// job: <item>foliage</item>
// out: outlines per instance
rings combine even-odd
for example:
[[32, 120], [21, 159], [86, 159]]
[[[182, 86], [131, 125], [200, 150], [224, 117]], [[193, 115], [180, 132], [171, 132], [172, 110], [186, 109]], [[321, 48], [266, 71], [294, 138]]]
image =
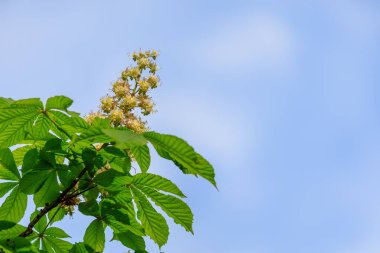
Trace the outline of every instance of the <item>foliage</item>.
[[[132, 107], [126, 108], [121, 117], [116, 119], [111, 110], [119, 110], [125, 100], [113, 96], [110, 108], [105, 108], [102, 100], [103, 111], [93, 114], [88, 121], [68, 109], [74, 101], [64, 96], [56, 96], [48, 99], [45, 105], [37, 98], [17, 100], [0, 98], [0, 197], [6, 197], [0, 208], [0, 252], [46, 252], [50, 253], [69, 252], [74, 253], [103, 252], [105, 245], [105, 230], [107, 226], [113, 230], [113, 240], [118, 240], [125, 246], [137, 253], [146, 252], [144, 238], [149, 237], [160, 247], [167, 243], [169, 231], [163, 212], [186, 230], [192, 233], [193, 213], [183, 199], [185, 195], [173, 182], [161, 176], [149, 173], [150, 155], [149, 142], [162, 158], [173, 161], [183, 173], [202, 177], [216, 186], [213, 167], [185, 141], [175, 136], [149, 131], [141, 120], [138, 127], [130, 123], [139, 118], [133, 115], [131, 122], [128, 118], [132, 113]], [[57, 222], [74, 213], [80, 213], [94, 218], [88, 226], [81, 242], [73, 244], [67, 241], [69, 234], [56, 226]], [[136, 78], [134, 93], [127, 94], [147, 98], [147, 87], [140, 92], [142, 80], [149, 80], [141, 77], [144, 70], [151, 65], [151, 61], [140, 62], [143, 57], [136, 56], [135, 61], [140, 65], [140, 74], [132, 73]], [[33, 196], [35, 210], [30, 216], [30, 222], [26, 227], [19, 224], [27, 209], [28, 195]], [[152, 111], [151, 104], [145, 101], [149, 106], [140, 103], [145, 113]], [[126, 86], [131, 71], [125, 71], [122, 85]], [[138, 173], [131, 168], [135, 162], [139, 167]], [[152, 50], [151, 59], [155, 55]]]

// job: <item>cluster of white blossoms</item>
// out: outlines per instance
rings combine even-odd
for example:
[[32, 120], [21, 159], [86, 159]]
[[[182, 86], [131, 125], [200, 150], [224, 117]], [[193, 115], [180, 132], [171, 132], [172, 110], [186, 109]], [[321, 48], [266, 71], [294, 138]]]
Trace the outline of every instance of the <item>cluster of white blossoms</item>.
[[150, 90], [157, 88], [159, 84], [159, 78], [156, 74], [158, 68], [155, 61], [158, 55], [157, 51], [153, 50], [151, 51], [141, 51], [133, 53], [132, 58], [135, 66], [127, 67], [122, 73], [120, 78], [112, 84], [111, 94], [108, 94], [102, 98], [99, 112], [93, 112], [86, 116], [86, 120], [90, 123], [97, 117], [102, 118], [106, 118], [110, 120], [112, 125], [116, 127], [120, 126], [124, 126], [139, 134], [147, 130], [146, 122], [142, 120], [141, 116], [146, 116], [154, 112], [154, 104], [149, 94]]

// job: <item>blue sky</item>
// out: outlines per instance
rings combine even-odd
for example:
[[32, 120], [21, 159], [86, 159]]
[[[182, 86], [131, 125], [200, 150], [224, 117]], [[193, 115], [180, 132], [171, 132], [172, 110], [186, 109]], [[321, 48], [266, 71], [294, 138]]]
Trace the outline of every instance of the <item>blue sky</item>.
[[[138, 49], [157, 49], [161, 54], [159, 59], [162, 84], [154, 96], [159, 112], [149, 118], [151, 128], [160, 132], [176, 134], [187, 140], [215, 166], [219, 192], [204, 180], [182, 175], [171, 163], [155, 158], [151, 171], [162, 173], [176, 182], [185, 192], [195, 215], [195, 237], [171, 223], [169, 243], [163, 247], [163, 252], [274, 253], [374, 253], [380, 251], [380, 84], [380, 2], [367, 0], [303, 1], [299, 0], [211, 1], [38, 1], [1, 0], [0, 5], [0, 78], [1, 96], [14, 98], [47, 97], [60, 94], [66, 95], [76, 100], [73, 109], [84, 114], [97, 108], [99, 98], [105, 94], [122, 69], [129, 64], [128, 53]], [[90, 220], [75, 216], [61, 223], [77, 242]], [[109, 243], [105, 252], [123, 252], [119, 243]], [[159, 252], [158, 248], [149, 243], [150, 252]]]

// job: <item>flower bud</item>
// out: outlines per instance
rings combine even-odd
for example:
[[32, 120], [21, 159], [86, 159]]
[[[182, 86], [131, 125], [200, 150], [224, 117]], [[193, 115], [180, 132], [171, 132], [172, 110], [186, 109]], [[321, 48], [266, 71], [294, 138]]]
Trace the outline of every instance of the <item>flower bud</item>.
[[112, 110], [109, 114], [109, 118], [111, 121], [112, 122], [116, 125], [120, 125], [120, 124], [124, 119], [124, 114], [122, 110], [118, 109], [116, 109]]
[[146, 79], [144, 79], [138, 82], [140, 90], [141, 91], [145, 93], [150, 87], [150, 85]]
[[147, 80], [150, 84], [152, 88], [156, 88], [158, 85], [158, 77], [154, 75], [149, 75], [149, 78], [148, 76]]
[[129, 94], [130, 93], [130, 89], [128, 84], [127, 86], [125, 82], [119, 82], [119, 81], [115, 83], [114, 82], [112, 90], [118, 98], [122, 98]]
[[138, 61], [138, 65], [140, 69], [145, 69], [149, 64], [150, 63], [148, 59], [144, 57], [142, 59], [141, 57]]
[[151, 55], [154, 60], [157, 58], [158, 54], [159, 53], [155, 50], [152, 50]]
[[145, 123], [140, 120], [142, 119], [138, 119], [134, 118], [127, 122], [127, 127], [133, 131], [137, 133], [143, 133], [145, 130], [146, 132]]
[[101, 99], [101, 108], [103, 111], [107, 113], [111, 111], [114, 107], [113, 99], [110, 97], [105, 97]]
[[139, 68], [136, 67], [134, 68], [129, 69], [129, 76], [132, 78], [136, 79], [140, 77], [141, 73]]
[[137, 104], [137, 99], [136, 97], [131, 95], [126, 95], [128, 96], [125, 96], [122, 102], [121, 107], [126, 110], [129, 110], [134, 108]]
[[154, 74], [157, 70], [157, 64], [153, 62], [152, 61], [149, 65], [150, 72], [149, 70], [149, 72]]
[[134, 52], [132, 57], [134, 61], [138, 61], [137, 60], [139, 57], [137, 53], [138, 52]]

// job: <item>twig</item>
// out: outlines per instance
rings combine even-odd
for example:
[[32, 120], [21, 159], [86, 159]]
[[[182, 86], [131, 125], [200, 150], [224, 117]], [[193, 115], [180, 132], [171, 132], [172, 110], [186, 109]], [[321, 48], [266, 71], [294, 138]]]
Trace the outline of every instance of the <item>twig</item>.
[[86, 166], [79, 174], [76, 178], [59, 196], [53, 201], [39, 212], [37, 216], [31, 221], [25, 231], [18, 236], [22, 237], [26, 237], [32, 233], [33, 232], [33, 228], [44, 215], [54, 208], [59, 205], [66, 196], [75, 186], [90, 168], [90, 166]]
[[54, 213], [51, 219], [49, 219], [49, 221], [41, 233], [41, 234], [45, 234], [44, 233], [49, 225], [51, 224], [53, 219], [54, 219], [61, 207], [58, 207], [57, 211]]

